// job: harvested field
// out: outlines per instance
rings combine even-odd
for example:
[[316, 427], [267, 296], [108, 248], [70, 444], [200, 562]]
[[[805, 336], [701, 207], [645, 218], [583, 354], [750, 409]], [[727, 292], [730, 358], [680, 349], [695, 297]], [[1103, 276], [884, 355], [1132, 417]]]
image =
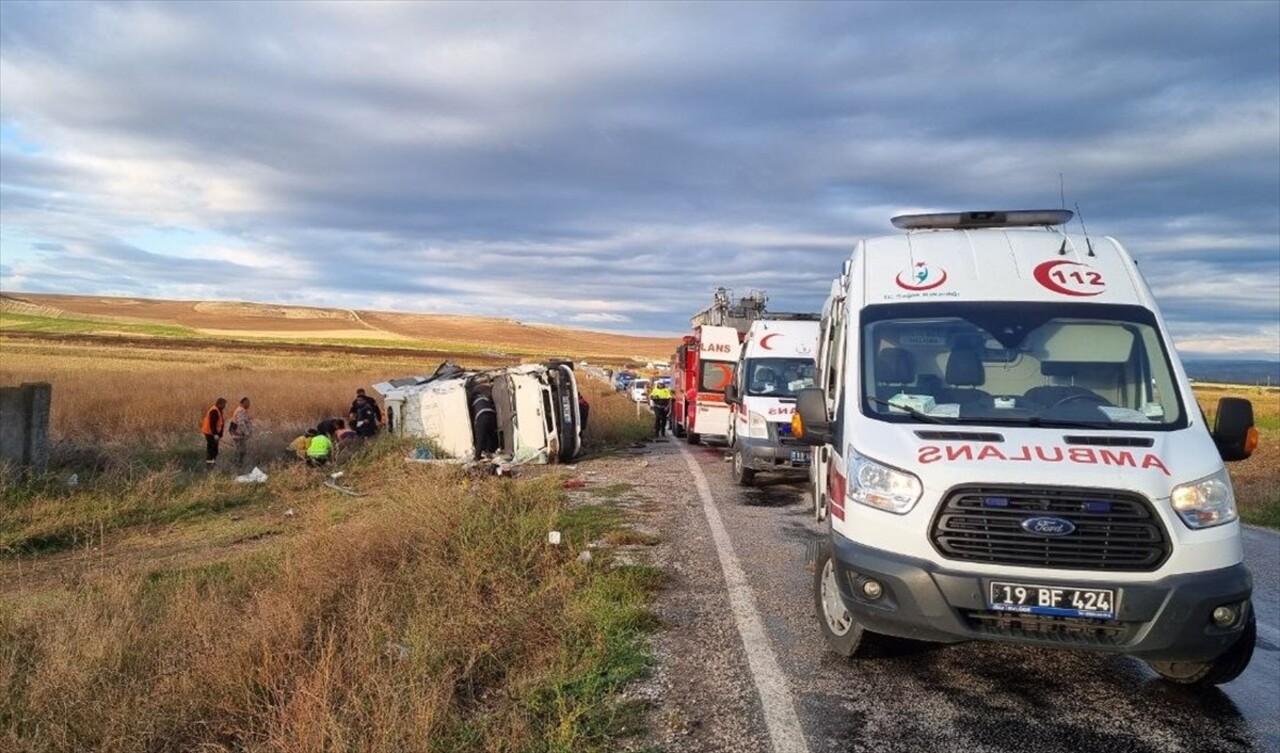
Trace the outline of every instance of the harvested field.
[[37, 332], [45, 334], [124, 335], [210, 338], [232, 340], [271, 340], [307, 343], [404, 345], [460, 353], [489, 353], [531, 357], [561, 356], [605, 362], [670, 358], [678, 338], [642, 337], [540, 325], [529, 325], [503, 318], [382, 312], [233, 302], [196, 302], [18, 293], [6, 293], [0, 300], [0, 330], [7, 332]]

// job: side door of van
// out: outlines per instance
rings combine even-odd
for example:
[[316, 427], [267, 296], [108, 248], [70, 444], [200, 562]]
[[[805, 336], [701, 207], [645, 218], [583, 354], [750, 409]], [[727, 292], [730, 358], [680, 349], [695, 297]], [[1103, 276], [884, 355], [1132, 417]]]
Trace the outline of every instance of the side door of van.
[[[833, 422], [839, 417], [837, 412], [843, 388], [846, 341], [846, 305], [849, 262], [845, 261], [843, 275], [834, 283], [822, 316], [817, 359], [817, 385], [823, 389], [828, 416]], [[817, 521], [823, 521], [827, 517], [829, 493], [829, 472], [833, 463], [840, 467], [841, 460], [837, 448], [828, 443], [815, 448], [810, 469], [813, 510]]]

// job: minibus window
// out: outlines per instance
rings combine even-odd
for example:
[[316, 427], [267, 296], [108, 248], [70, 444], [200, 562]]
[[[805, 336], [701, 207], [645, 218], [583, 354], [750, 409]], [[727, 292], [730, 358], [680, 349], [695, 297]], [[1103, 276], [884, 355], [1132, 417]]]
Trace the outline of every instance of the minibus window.
[[1141, 307], [1104, 304], [979, 302], [895, 303], [869, 307], [862, 312], [862, 412], [881, 421], [910, 422], [927, 418], [950, 422], [1163, 430], [1185, 427], [1187, 418], [1169, 357], [1152, 312]]

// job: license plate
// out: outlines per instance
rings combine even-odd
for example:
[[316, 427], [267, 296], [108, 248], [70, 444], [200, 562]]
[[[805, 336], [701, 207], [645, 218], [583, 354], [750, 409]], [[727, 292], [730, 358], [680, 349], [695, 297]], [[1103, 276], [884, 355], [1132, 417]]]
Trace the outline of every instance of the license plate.
[[809, 464], [811, 461], [809, 452], [805, 451], [792, 450], [790, 453], [791, 462], [795, 464]]
[[1115, 592], [1111, 589], [1100, 589], [1037, 585], [1002, 582], [990, 582], [988, 607], [996, 611], [1072, 617], [1082, 617], [1106, 619], [1115, 619]]

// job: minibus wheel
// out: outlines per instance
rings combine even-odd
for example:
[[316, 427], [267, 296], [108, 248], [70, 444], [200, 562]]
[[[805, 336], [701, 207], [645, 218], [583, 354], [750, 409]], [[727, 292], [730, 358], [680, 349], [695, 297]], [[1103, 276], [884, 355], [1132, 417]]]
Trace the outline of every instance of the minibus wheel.
[[1211, 661], [1200, 662], [1157, 661], [1148, 662], [1152, 669], [1161, 677], [1170, 682], [1189, 685], [1208, 686], [1223, 684], [1235, 679], [1244, 672], [1252, 657], [1256, 642], [1256, 618], [1250, 604], [1244, 628], [1240, 637], [1226, 652]]
[[697, 433], [691, 431], [687, 431], [685, 436], [686, 440], [689, 445], [698, 445], [700, 442], [700, 435]]
[[735, 443], [732, 455], [732, 466], [734, 479], [740, 486], [752, 486], [756, 471], [748, 467], [745, 458], [745, 454], [741, 446]]
[[824, 542], [819, 547], [814, 570], [814, 597], [818, 623], [828, 649], [844, 658], [849, 659], [868, 650], [875, 636], [860, 625], [847, 610], [839, 593], [836, 564], [829, 543]]

